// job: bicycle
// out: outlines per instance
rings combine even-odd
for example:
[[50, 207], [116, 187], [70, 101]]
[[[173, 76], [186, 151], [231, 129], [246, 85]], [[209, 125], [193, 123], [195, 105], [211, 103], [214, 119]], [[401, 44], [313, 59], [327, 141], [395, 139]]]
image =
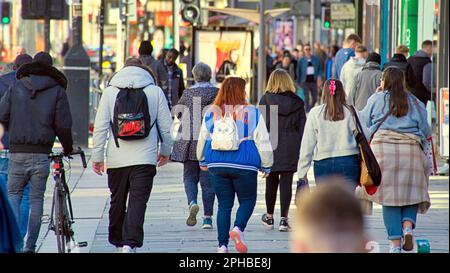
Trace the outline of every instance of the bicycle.
[[87, 247], [87, 242], [75, 242], [74, 237], [74, 232], [71, 226], [74, 222], [72, 206], [69, 188], [66, 180], [64, 164], [64, 157], [67, 157], [70, 161], [74, 155], [80, 155], [82, 162], [83, 168], [87, 168], [87, 165], [84, 152], [79, 147], [78, 150], [67, 156], [62, 153], [51, 153], [49, 156], [53, 164], [53, 175], [55, 182], [54, 191], [52, 201], [51, 211], [48, 229], [54, 231], [57, 238], [58, 253], [72, 252], [72, 249], [76, 247]]

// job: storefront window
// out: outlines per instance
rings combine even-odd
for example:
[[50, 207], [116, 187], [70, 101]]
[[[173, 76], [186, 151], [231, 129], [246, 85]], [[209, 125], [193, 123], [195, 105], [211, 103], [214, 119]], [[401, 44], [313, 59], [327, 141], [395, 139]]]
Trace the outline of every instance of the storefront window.
[[370, 1], [364, 1], [363, 12], [363, 42], [370, 52], [371, 51], [380, 52], [380, 16], [381, 12], [380, 5], [380, 0], [372, 0]]

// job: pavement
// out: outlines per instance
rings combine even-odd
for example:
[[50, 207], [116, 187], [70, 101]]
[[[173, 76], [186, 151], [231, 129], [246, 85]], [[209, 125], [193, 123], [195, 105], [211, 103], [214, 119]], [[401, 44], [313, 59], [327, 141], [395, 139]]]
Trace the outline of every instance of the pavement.
[[[144, 246], [137, 251], [143, 253], [151, 252], [164, 253], [207, 253], [216, 252], [217, 236], [215, 221], [213, 230], [201, 230], [201, 217], [197, 217], [199, 222], [196, 227], [187, 227], [185, 223], [188, 211], [187, 203], [182, 180], [182, 165], [177, 163], [170, 163], [158, 169], [150, 199], [147, 205], [146, 217], [144, 227]], [[72, 203], [74, 207], [75, 223], [73, 227], [75, 234], [75, 239], [80, 242], [84, 241], [88, 242], [88, 246], [79, 250], [83, 253], [113, 253], [116, 249], [108, 243], [108, 225], [109, 191], [107, 185], [106, 176], [99, 176], [92, 172], [91, 168], [83, 170], [79, 161], [76, 157], [72, 163], [69, 184], [72, 194]], [[432, 177], [430, 182], [431, 208], [427, 214], [418, 216], [418, 226], [415, 232], [417, 239], [429, 239], [432, 253], [449, 253], [449, 176], [443, 177]], [[265, 184], [263, 179], [259, 177], [257, 205], [246, 230], [246, 238], [250, 253], [289, 253], [289, 233], [277, 232], [279, 217], [275, 218], [275, 230], [271, 231], [264, 228], [260, 222], [261, 215], [265, 212], [265, 203], [264, 198]], [[380, 206], [375, 205], [373, 216], [366, 216], [366, 231], [369, 237], [379, 245], [380, 252], [388, 252], [389, 244], [383, 222]], [[53, 232], [48, 232], [48, 223], [43, 222], [38, 243], [38, 253], [57, 253], [56, 238]], [[44, 207], [44, 214], [50, 212], [52, 191], [54, 183], [51, 177], [47, 185]], [[309, 178], [314, 189], [314, 178], [310, 172]], [[279, 203], [277, 203], [275, 216], [279, 215]], [[291, 205], [291, 215], [295, 214], [295, 206]], [[235, 252], [234, 248], [230, 245], [230, 252]], [[198, 200], [201, 207], [201, 193]], [[215, 213], [218, 206], [216, 200]], [[236, 204], [233, 214], [235, 214]]]

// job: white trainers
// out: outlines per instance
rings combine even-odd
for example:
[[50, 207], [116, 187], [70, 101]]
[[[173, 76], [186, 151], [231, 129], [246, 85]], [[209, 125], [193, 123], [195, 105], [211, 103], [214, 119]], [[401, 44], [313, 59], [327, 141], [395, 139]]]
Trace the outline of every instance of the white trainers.
[[401, 247], [399, 246], [392, 246], [391, 244], [389, 253], [401, 253]]
[[234, 227], [232, 231], [229, 234], [230, 238], [234, 241], [236, 250], [240, 253], [247, 253], [248, 249], [244, 240], [244, 235], [242, 231], [237, 227]]
[[122, 253], [123, 251], [123, 247], [116, 247], [116, 249], [115, 253]]
[[217, 253], [227, 253], [229, 252], [227, 247], [222, 245], [223, 246], [218, 247]]
[[412, 251], [414, 247], [413, 232], [414, 231], [410, 228], [408, 227], [404, 229], [403, 230], [403, 245], [402, 247], [404, 251]]
[[123, 253], [136, 253], [136, 248], [133, 248], [129, 246], [125, 245], [124, 247], [123, 245], [122, 252]]

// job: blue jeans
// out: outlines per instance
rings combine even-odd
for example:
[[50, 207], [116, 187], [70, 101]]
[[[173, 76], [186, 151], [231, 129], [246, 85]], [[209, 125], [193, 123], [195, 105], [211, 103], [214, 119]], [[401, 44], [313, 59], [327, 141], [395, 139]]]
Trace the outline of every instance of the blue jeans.
[[318, 161], [314, 161], [314, 173], [315, 179], [317, 184], [323, 183], [327, 177], [332, 176], [341, 176], [353, 184], [351, 185], [356, 187], [359, 183], [361, 171], [361, 163], [359, 155], [355, 155], [351, 156], [338, 157], [330, 158]]
[[[20, 215], [19, 224], [20, 232], [23, 238], [25, 237], [27, 230], [29, 215], [29, 185], [27, 185], [24, 189], [21, 203], [20, 204]], [[8, 166], [9, 160], [6, 158], [0, 158], [0, 181], [3, 181], [3, 183], [0, 183], [0, 187], [3, 187], [4, 192], [7, 192], [8, 172]]]
[[198, 186], [199, 181], [201, 186], [202, 192], [202, 196], [204, 211], [205, 216], [213, 216], [213, 211], [215, 196], [208, 173], [200, 170], [199, 163], [198, 161], [188, 161], [183, 164], [183, 178], [185, 190], [189, 205], [192, 201], [197, 204]]
[[30, 201], [29, 220], [25, 245], [24, 250], [26, 252], [34, 252], [40, 229], [43, 212], [44, 192], [45, 194], [47, 180], [50, 173], [50, 160], [47, 154], [10, 153], [10, 156], [8, 176], [8, 196], [10, 200], [12, 208], [18, 220], [21, 218], [20, 205], [26, 185], [30, 184]]
[[383, 216], [384, 222], [388, 235], [388, 240], [397, 240], [402, 238], [403, 234], [403, 224], [405, 221], [409, 221], [413, 224], [413, 228], [415, 228], [417, 216], [418, 208], [418, 204], [414, 205], [399, 207], [383, 206]]
[[239, 207], [237, 211], [234, 226], [239, 228], [242, 231], [244, 231], [256, 205], [257, 193], [257, 172], [253, 171], [230, 168], [211, 168], [209, 171], [214, 190], [217, 196], [218, 202], [217, 225], [219, 246], [228, 246], [231, 221], [231, 214], [235, 199], [235, 195], [237, 195], [239, 203]]

